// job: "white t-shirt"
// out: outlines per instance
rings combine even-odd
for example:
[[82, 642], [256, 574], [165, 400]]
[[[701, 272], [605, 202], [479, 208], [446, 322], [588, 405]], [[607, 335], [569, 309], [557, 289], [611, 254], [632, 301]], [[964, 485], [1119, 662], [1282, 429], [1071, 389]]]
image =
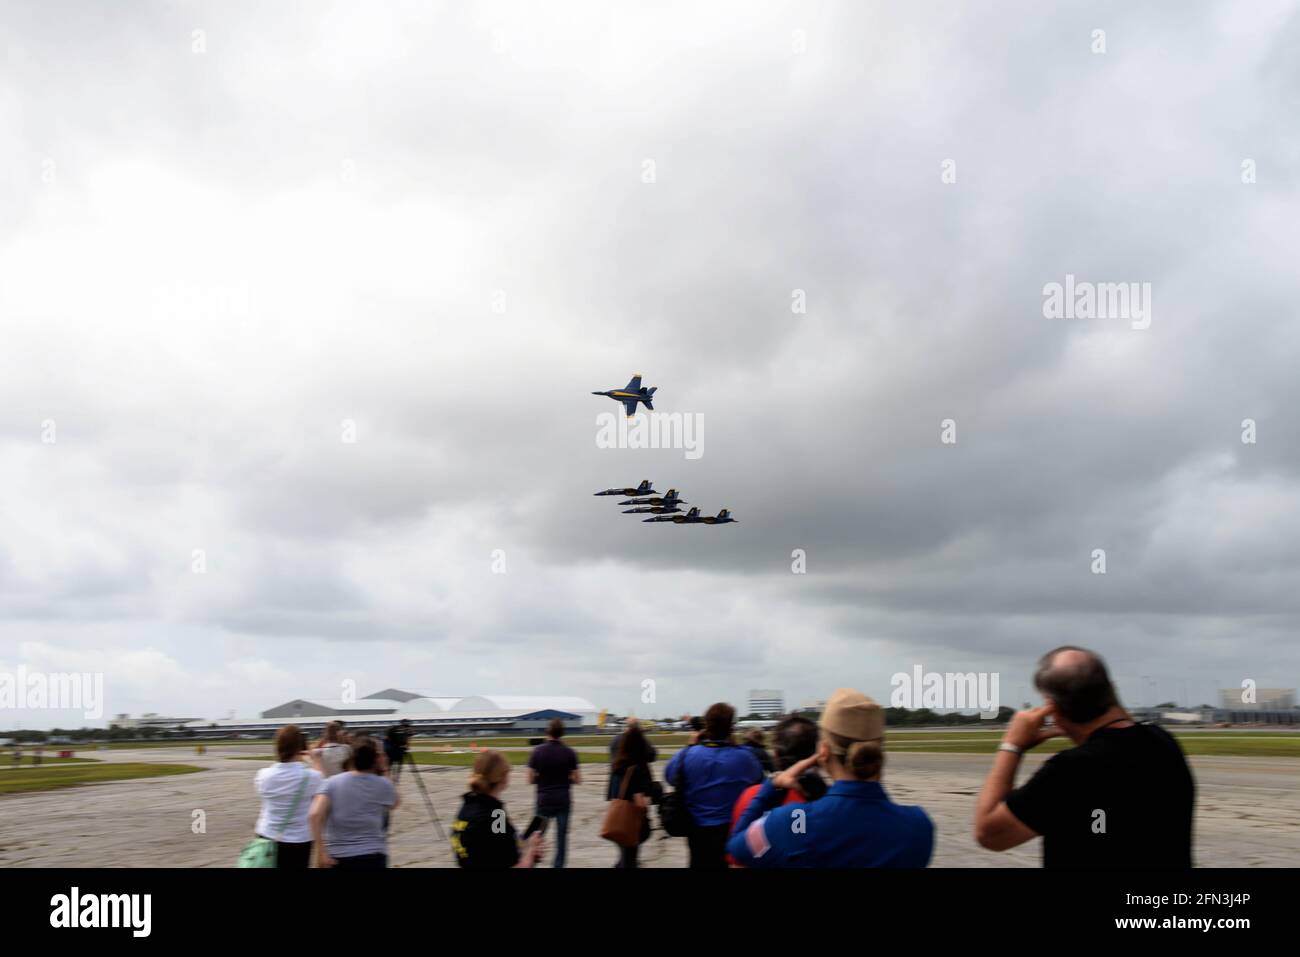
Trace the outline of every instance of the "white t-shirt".
[[[322, 774], [297, 760], [277, 763], [259, 770], [255, 779], [255, 789], [262, 799], [262, 806], [255, 828], [257, 835], [286, 843], [305, 843], [313, 840], [308, 820], [312, 799], [323, 789], [324, 781]], [[293, 817], [285, 823], [304, 778], [304, 774], [308, 776]]]
[[318, 756], [324, 770], [324, 777], [329, 778], [342, 772], [344, 764], [351, 755], [351, 747], [343, 743], [331, 743], [315, 751]]

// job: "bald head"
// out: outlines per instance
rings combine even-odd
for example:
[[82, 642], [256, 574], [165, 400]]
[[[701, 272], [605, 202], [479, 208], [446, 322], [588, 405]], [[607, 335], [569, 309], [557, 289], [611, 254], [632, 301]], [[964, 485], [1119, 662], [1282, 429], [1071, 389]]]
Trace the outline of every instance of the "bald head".
[[1047, 653], [1039, 661], [1034, 680], [1035, 687], [1056, 706], [1057, 711], [1066, 719], [1076, 724], [1085, 724], [1096, 719], [1119, 704], [1104, 661], [1092, 651], [1072, 646], [1063, 646]]

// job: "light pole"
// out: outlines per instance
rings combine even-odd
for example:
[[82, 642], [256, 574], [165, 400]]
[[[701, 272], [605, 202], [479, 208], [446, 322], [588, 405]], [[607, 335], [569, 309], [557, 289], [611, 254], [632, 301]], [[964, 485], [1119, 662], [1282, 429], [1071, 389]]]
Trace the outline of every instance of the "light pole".
[[[1142, 675], [1141, 678], [1145, 684], [1145, 685], [1150, 686], [1152, 694], [1156, 694], [1158, 691], [1158, 687], [1156, 682], [1150, 675]], [[1154, 706], [1157, 702], [1152, 700], [1149, 706]]]

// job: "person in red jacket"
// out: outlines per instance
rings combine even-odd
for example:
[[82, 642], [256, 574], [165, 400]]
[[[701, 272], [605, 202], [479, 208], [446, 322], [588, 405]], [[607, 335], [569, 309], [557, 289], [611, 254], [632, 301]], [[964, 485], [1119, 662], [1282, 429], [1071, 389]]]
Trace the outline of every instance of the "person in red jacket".
[[[818, 747], [819, 731], [816, 723], [806, 717], [795, 715], [783, 719], [772, 732], [777, 771], [784, 771], [800, 761], [812, 757]], [[815, 770], [811, 770], [800, 777], [797, 787], [789, 790], [784, 803], [799, 803], [818, 799], [826, 793], [827, 787], [824, 781]], [[737, 823], [763, 785], [759, 783], [751, 786], [741, 793], [733, 809], [731, 828], [734, 832]], [[728, 854], [728, 863], [734, 867], [740, 867]]]

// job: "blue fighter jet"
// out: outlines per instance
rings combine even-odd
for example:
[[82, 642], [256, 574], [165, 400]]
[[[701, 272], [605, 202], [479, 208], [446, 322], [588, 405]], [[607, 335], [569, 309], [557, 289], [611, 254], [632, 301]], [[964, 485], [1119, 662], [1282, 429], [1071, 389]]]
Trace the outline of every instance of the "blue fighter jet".
[[670, 488], [665, 496], [661, 497], [633, 498], [620, 502], [619, 505], [648, 506], [663, 506], [670, 507], [685, 503], [685, 500], [679, 498], [676, 488]]
[[644, 480], [635, 488], [615, 488], [595, 493], [594, 496], [641, 496], [658, 494], [651, 486], [653, 484], [648, 480]]
[[646, 522], [672, 522], [678, 524], [706, 524], [711, 525], [737, 522], [731, 516], [728, 509], [722, 509], [717, 516], [700, 516], [698, 507], [693, 507], [684, 514], [664, 514], [642, 520]]
[[642, 388], [642, 376], [638, 373], [633, 376], [625, 389], [620, 390], [596, 391], [591, 394], [606, 396], [623, 403], [628, 418], [635, 416], [638, 403], [644, 404], [648, 410], [653, 411], [652, 398], [658, 387]]

